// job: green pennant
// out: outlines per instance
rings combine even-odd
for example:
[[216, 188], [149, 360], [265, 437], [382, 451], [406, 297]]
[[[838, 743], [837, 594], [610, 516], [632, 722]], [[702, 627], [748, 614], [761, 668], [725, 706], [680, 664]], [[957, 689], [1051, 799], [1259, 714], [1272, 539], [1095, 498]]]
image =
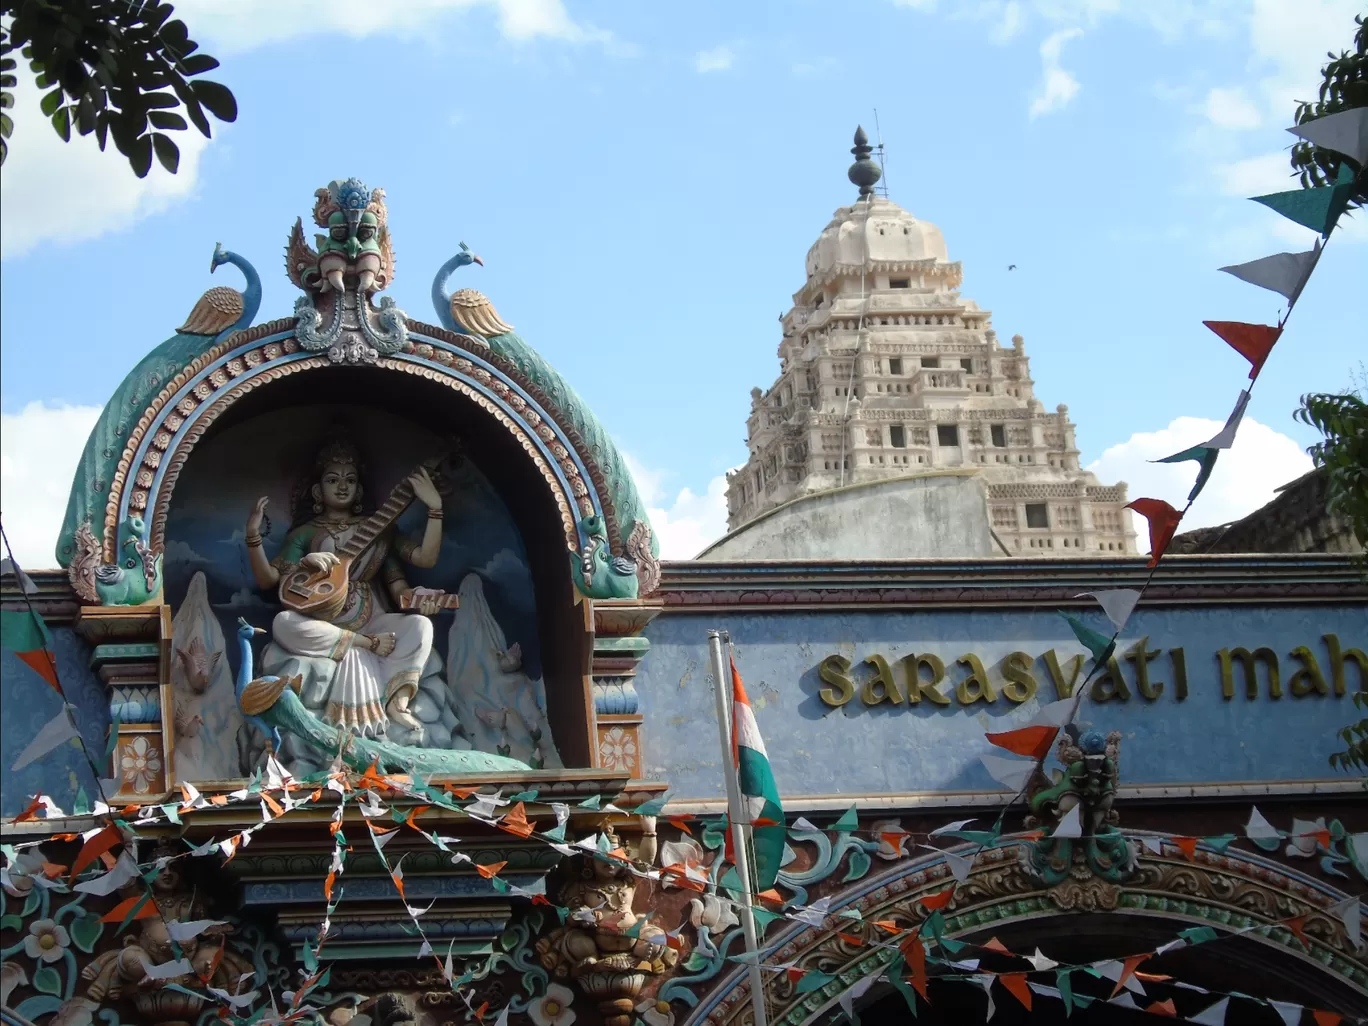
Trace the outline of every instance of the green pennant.
[[562, 823], [555, 827], [542, 832], [542, 836], [546, 839], [562, 844], [566, 843], [566, 839], [565, 832], [566, 824]]
[[858, 814], [856, 806], [852, 806], [834, 823], [826, 829], [836, 832], [850, 833], [856, 830], [858, 826]]
[[568, 919], [569, 911], [568, 907], [560, 906], [553, 906], [555, 912], [559, 920], [560, 924], [564, 925]]
[[612, 843], [609, 839], [606, 833], [598, 834], [596, 841], [596, 845], [598, 852], [606, 854], [612, 850]]
[[1220, 449], [1199, 445], [1154, 461], [1160, 463], [1177, 463], [1187, 461], [1199, 462], [1199, 473], [1187, 500], [1190, 504], [1202, 491], [1210, 477], [1220, 452]]
[[646, 816], [657, 816], [661, 814], [668, 800], [668, 795], [661, 795], [661, 796], [651, 799], [637, 806], [632, 810], [635, 815]]
[[837, 978], [832, 974], [816, 970], [809, 970], [800, 978], [795, 988], [795, 994], [806, 994], [821, 989]]
[[1001, 835], [1000, 824], [995, 824], [995, 828], [991, 831], [982, 831], [968, 830], [947, 832], [941, 836], [955, 837], [985, 847], [992, 847], [996, 845]]
[[533, 802], [537, 801], [539, 793], [538, 789], [529, 789], [510, 796], [509, 802]]
[[178, 825], [182, 824], [178, 804], [174, 803], [169, 803], [164, 805], [160, 806], [161, 810], [166, 816], [169, 822]]
[[769, 924], [777, 920], [786, 918], [783, 914], [774, 912], [758, 907], [752, 907], [751, 911], [755, 919], [759, 936], [763, 936]]
[[894, 959], [885, 972], [886, 978], [901, 994], [914, 1018], [918, 1017], [916, 992], [904, 978], [903, 973], [906, 964], [902, 956], [898, 955]]
[[864, 922], [861, 913], [853, 907], [849, 907], [835, 913], [835, 917], [851, 919], [856, 922]]
[[1263, 204], [1293, 221], [1328, 237], [1351, 199], [1355, 185], [1355, 174], [1346, 162], [1341, 161], [1336, 182], [1330, 185], [1307, 189], [1299, 189], [1253, 197], [1252, 201]]
[[509, 893], [510, 885], [497, 875], [489, 879], [491, 885], [498, 893], [505, 894]]
[[734, 866], [730, 866], [725, 872], [720, 879], [718, 886], [732, 892], [739, 897], [742, 893], [743, 889], [739, 875]]
[[87, 794], [83, 786], [78, 788], [75, 798], [73, 808], [73, 815], [78, 816], [88, 815], [91, 811], [91, 805]]
[[[125, 914], [116, 931], [116, 937], [133, 921], [136, 916], [151, 898], [151, 892], [145, 892], [141, 897]], [[155, 878], [155, 869], [152, 874]], [[148, 878], [144, 876], [145, 881]]]
[[936, 909], [923, 923], [923, 931], [928, 932], [944, 953], [949, 956], [954, 956], [967, 947], [965, 943], [944, 937], [945, 922], [942, 912]]
[[1226, 834], [1212, 837], [1206, 837], [1202, 838], [1203, 843], [1209, 846], [1222, 854], [1236, 838], [1236, 834]]
[[1178, 936], [1185, 940], [1189, 945], [1195, 945], [1219, 939], [1219, 933], [1211, 926], [1190, 927], [1179, 932]]
[[1066, 1012], [1066, 1017], [1071, 1016], [1075, 1002], [1070, 979], [1071, 968], [1056, 969], [1056, 986], [1060, 993]]
[[1098, 664], [1105, 663], [1113, 654], [1115, 647], [1115, 640], [1087, 626], [1075, 617], [1061, 611], [1059, 615], [1068, 622], [1078, 640], [1089, 650]]
[[601, 810], [601, 796], [596, 794], [577, 804], [577, 807], [592, 810]]
[[104, 755], [105, 762], [109, 762], [112, 758], [119, 738], [119, 729], [121, 722], [119, 717], [116, 715], [111, 718], [108, 732], [106, 749]]

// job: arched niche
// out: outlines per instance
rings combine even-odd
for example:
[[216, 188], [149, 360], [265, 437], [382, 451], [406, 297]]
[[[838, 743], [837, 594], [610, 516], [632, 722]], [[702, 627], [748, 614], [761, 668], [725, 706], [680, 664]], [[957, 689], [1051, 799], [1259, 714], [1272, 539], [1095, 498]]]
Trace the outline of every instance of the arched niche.
[[[579, 519], [592, 514], [609, 519], [612, 497], [605, 501], [594, 459], [558, 421], [558, 411], [469, 340], [433, 328], [430, 335], [413, 334], [411, 351], [365, 365], [334, 365], [320, 354], [305, 352], [277, 322], [227, 339], [169, 381], [132, 434], [108, 501], [104, 542], [108, 550], [131, 515], [141, 521], [147, 544], [165, 552], [165, 599], [176, 609], [198, 568], [207, 571], [207, 599], [222, 632], [229, 640], [238, 605], [264, 627], [277, 608], [273, 595], [257, 593], [247, 568], [241, 528], [256, 494], [271, 495], [267, 554], [272, 556], [291, 520], [289, 493], [329, 429], [341, 423], [363, 452], [376, 502], [418, 461], [455, 439], [480, 502], [470, 516], [502, 521], [476, 525], [456, 509], [445, 527], [444, 559], [433, 571], [413, 571], [410, 583], [454, 591], [468, 572], [481, 575], [489, 606], [510, 647], [518, 642], [529, 674], [539, 671], [556, 748], [565, 767], [592, 766], [591, 624], [570, 578], [571, 556], [580, 543]], [[447, 549], [465, 530], [483, 539], [455, 557]], [[441, 614], [435, 632], [440, 638], [453, 614]], [[526, 595], [515, 585], [520, 573], [526, 578]]]

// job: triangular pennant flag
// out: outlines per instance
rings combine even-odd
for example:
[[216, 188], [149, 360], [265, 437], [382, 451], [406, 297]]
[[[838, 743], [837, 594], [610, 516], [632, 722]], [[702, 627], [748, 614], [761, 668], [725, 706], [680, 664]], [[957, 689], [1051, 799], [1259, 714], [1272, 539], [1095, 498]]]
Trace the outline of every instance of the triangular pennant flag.
[[1233, 446], [1238, 430], [1249, 401], [1250, 393], [1247, 388], [1240, 392], [1235, 405], [1222, 428], [1215, 436], [1201, 444], [1205, 447], [1219, 449], [1228, 449]]
[[1219, 1001], [1208, 1007], [1198, 1015], [1189, 1017], [1189, 1021], [1204, 1026], [1224, 1026], [1230, 997], [1222, 997]]
[[533, 830], [532, 824], [527, 820], [524, 802], [518, 801], [498, 823], [499, 828], [520, 837], [525, 838], [529, 837]]
[[44, 621], [36, 612], [29, 610], [2, 610], [0, 614], [0, 648], [11, 651], [51, 686], [60, 693], [51, 635]]
[[1058, 733], [1059, 727], [1044, 725], [1030, 725], [1014, 730], [984, 734], [986, 739], [995, 746], [1038, 761], [1044, 758], [1049, 752]]
[[956, 889], [953, 885], [940, 891], [919, 897], [918, 902], [928, 909], [933, 911], [942, 909], [949, 905], [954, 897]]
[[827, 829], [831, 831], [849, 833], [857, 829], [858, 825], [858, 812], [856, 806], [852, 806], [835, 822]]
[[1362, 935], [1360, 898], [1351, 895], [1327, 909], [1329, 913], [1339, 918], [1345, 928], [1346, 934], [1352, 945], [1356, 949], [1362, 946]]
[[1198, 839], [1194, 837], [1171, 837], [1173, 843], [1183, 854], [1190, 861], [1195, 860], [1195, 853]]
[[[974, 863], [974, 857], [961, 855], [947, 851], [942, 853], [947, 861], [953, 878], [958, 882], [962, 883], [968, 878]], [[934, 907], [924, 901], [928, 908]]]
[[507, 861], [501, 861], [489, 864], [472, 864], [480, 876], [486, 879], [492, 879], [507, 865]]
[[1256, 807], [1252, 807], [1250, 818], [1245, 828], [1246, 836], [1253, 840], [1276, 840], [1282, 837], [1282, 832], [1276, 829], [1260, 812]]
[[1129, 619], [1140, 597], [1140, 592], [1135, 589], [1111, 589], [1103, 591], [1082, 592], [1075, 597], [1092, 597], [1097, 601], [1118, 632], [1122, 630]]
[[1279, 253], [1242, 264], [1225, 266], [1218, 269], [1252, 284], [1279, 293], [1289, 300], [1289, 308], [1296, 300], [1320, 257], [1321, 247], [1319, 238], [1312, 250], [1296, 253]]
[[1256, 379], [1270, 352], [1282, 333], [1282, 327], [1228, 321], [1208, 321], [1202, 322], [1251, 363], [1250, 380]]
[[757, 906], [750, 908], [760, 935], [763, 936], [764, 932], [768, 925], [776, 920], [786, 918], [782, 913], [773, 912]]
[[1113, 996], [1123, 988], [1135, 990], [1137, 988], [1128, 986], [1139, 965], [1150, 958], [1150, 953], [1134, 955], [1125, 959], [1121, 966], [1120, 972], [1116, 979], [1116, 985], [1113, 991]]
[[541, 836], [548, 840], [561, 843], [565, 843], [565, 823], [559, 823], [556, 827], [543, 831]]
[[668, 795], [662, 795], [640, 804], [633, 809], [632, 814], [640, 816], [659, 816], [662, 812], [668, 800]]
[[1312, 1015], [1316, 1026], [1338, 1026], [1343, 1020], [1343, 1016], [1339, 1013], [1327, 1010], [1312, 1009]]
[[932, 830], [929, 835], [931, 837], [936, 837], [955, 832], [976, 821], [972, 818], [949, 823]]
[[1299, 189], [1252, 197], [1253, 201], [1265, 205], [1293, 221], [1315, 231], [1324, 237], [1328, 237], [1350, 200], [1354, 191], [1355, 175], [1347, 163], [1341, 162], [1335, 182], [1329, 185], [1312, 188]]
[[1060, 992], [1061, 1000], [1065, 1007], [1066, 1016], [1071, 1016], [1075, 1003], [1070, 977], [1071, 968], [1056, 969], [1056, 985]]
[[1104, 663], [1111, 657], [1115, 648], [1115, 640], [1084, 624], [1075, 617], [1061, 611], [1059, 615], [1067, 621], [1077, 638], [1089, 651], [1098, 663]]
[[1044, 955], [1038, 947], [1032, 956], [1027, 956], [1027, 960], [1030, 961], [1034, 969], [1042, 972], [1057, 967], [1059, 963]]
[[1082, 838], [1082, 828], [1080, 816], [1080, 804], [1073, 804], [1062, 818], [1050, 835], [1055, 838]]
[[928, 980], [927, 971], [927, 952], [924, 944], [918, 935], [914, 934], [900, 945], [900, 950], [909, 970], [912, 985], [924, 1000], [928, 1000], [927, 989]]
[[1300, 1023], [1303, 1006], [1288, 1002], [1270, 1000], [1269, 1003], [1283, 1020], [1284, 1026], [1296, 1026]]
[[1198, 475], [1186, 501], [1191, 504], [1201, 492], [1210, 478], [1221, 449], [1204, 445], [1199, 445], [1151, 462], [1166, 463], [1177, 463], [1191, 460], [1199, 463]]
[[1235, 834], [1223, 834], [1225, 835], [1210, 836], [1202, 838], [1202, 843], [1207, 846], [1218, 852], [1223, 853], [1236, 838]]
[[799, 815], [790, 826], [791, 831], [800, 832], [817, 833], [821, 831], [805, 817]]
[[596, 794], [578, 803], [576, 807], [593, 810], [601, 810], [601, 796]]
[[[1131, 995], [1128, 991], [1124, 991], [1109, 998], [1107, 1002], [1123, 1007], [1130, 1008], [1139, 1010], [1139, 1006], [1135, 1002]], [[1082, 995], [1076, 995], [1074, 1000], [1076, 1000]]]
[[1194, 945], [1217, 940], [1219, 935], [1215, 929], [1209, 926], [1192, 927], [1179, 931], [1179, 936], [1189, 944]]
[[979, 759], [991, 777], [1011, 791], [1018, 792], [1024, 788], [1027, 782], [1036, 771], [1035, 762], [1012, 759], [1007, 759], [992, 755], [981, 755]]
[[1147, 1013], [1157, 1015], [1177, 1018], [1177, 1011], [1172, 997], [1161, 1001], [1152, 1002], [1149, 1006], [1144, 1009]]
[[793, 918], [797, 921], [816, 927], [821, 927], [829, 913], [831, 900], [830, 896], [824, 896], [810, 905], [795, 912]]
[[837, 978], [832, 974], [815, 970], [806, 971], [795, 987], [795, 993], [804, 994], [820, 989]]
[[1132, 509], [1148, 520], [1151, 552], [1148, 567], [1154, 567], [1165, 552], [1183, 515], [1164, 500], [1152, 498], [1139, 498], [1128, 504], [1125, 508]]
[[995, 951], [1002, 954], [1009, 955], [1014, 954], [994, 936], [980, 946], [985, 949]]
[[984, 990], [987, 1000], [987, 1007], [984, 1022], [991, 1021], [996, 1011], [995, 1003], [992, 996], [992, 987], [995, 977], [991, 974], [978, 974], [970, 977], [971, 981], [979, 986]]
[[12, 767], [15, 772], [22, 769], [66, 742], [79, 736], [72, 714], [74, 707], [69, 704], [64, 703], [56, 715], [43, 726], [21, 752]]
[[1032, 994], [1027, 982], [1027, 973], [1005, 973], [998, 976], [999, 980], [1003, 985], [1028, 1011], [1032, 1009]]
[[1368, 108], [1356, 107], [1339, 112], [1323, 116], [1288, 129], [1287, 131], [1320, 147], [1349, 157], [1363, 169], [1368, 163]]

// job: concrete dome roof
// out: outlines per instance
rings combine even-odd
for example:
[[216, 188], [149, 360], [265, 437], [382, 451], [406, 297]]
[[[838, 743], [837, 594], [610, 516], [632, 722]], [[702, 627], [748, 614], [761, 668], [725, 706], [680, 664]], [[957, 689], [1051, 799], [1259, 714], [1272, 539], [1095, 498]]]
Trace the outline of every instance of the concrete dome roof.
[[875, 196], [851, 206], [839, 208], [807, 254], [806, 271], [809, 278], [831, 272], [837, 265], [860, 266], [868, 260], [879, 261], [910, 262], [931, 259], [948, 263], [948, 254], [942, 231], [932, 223], [920, 220], [886, 198]]

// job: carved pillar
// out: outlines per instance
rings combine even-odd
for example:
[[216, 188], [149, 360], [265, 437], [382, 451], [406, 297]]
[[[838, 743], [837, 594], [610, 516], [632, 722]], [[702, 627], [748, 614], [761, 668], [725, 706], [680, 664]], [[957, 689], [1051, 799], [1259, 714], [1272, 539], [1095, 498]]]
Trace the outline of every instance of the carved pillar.
[[642, 722], [635, 685], [636, 668], [649, 650], [649, 641], [640, 633], [664, 608], [660, 600], [593, 600], [594, 639], [591, 672], [593, 678], [595, 767], [629, 773], [634, 779], [644, 776], [644, 761], [641, 747], [640, 726]]
[[110, 799], [146, 801], [167, 793], [174, 783], [171, 774], [173, 736], [170, 681], [171, 615], [168, 605], [129, 606], [82, 606], [77, 613], [74, 629], [92, 648], [90, 665], [108, 689], [111, 720], [119, 723], [109, 774], [117, 783], [117, 791]]

